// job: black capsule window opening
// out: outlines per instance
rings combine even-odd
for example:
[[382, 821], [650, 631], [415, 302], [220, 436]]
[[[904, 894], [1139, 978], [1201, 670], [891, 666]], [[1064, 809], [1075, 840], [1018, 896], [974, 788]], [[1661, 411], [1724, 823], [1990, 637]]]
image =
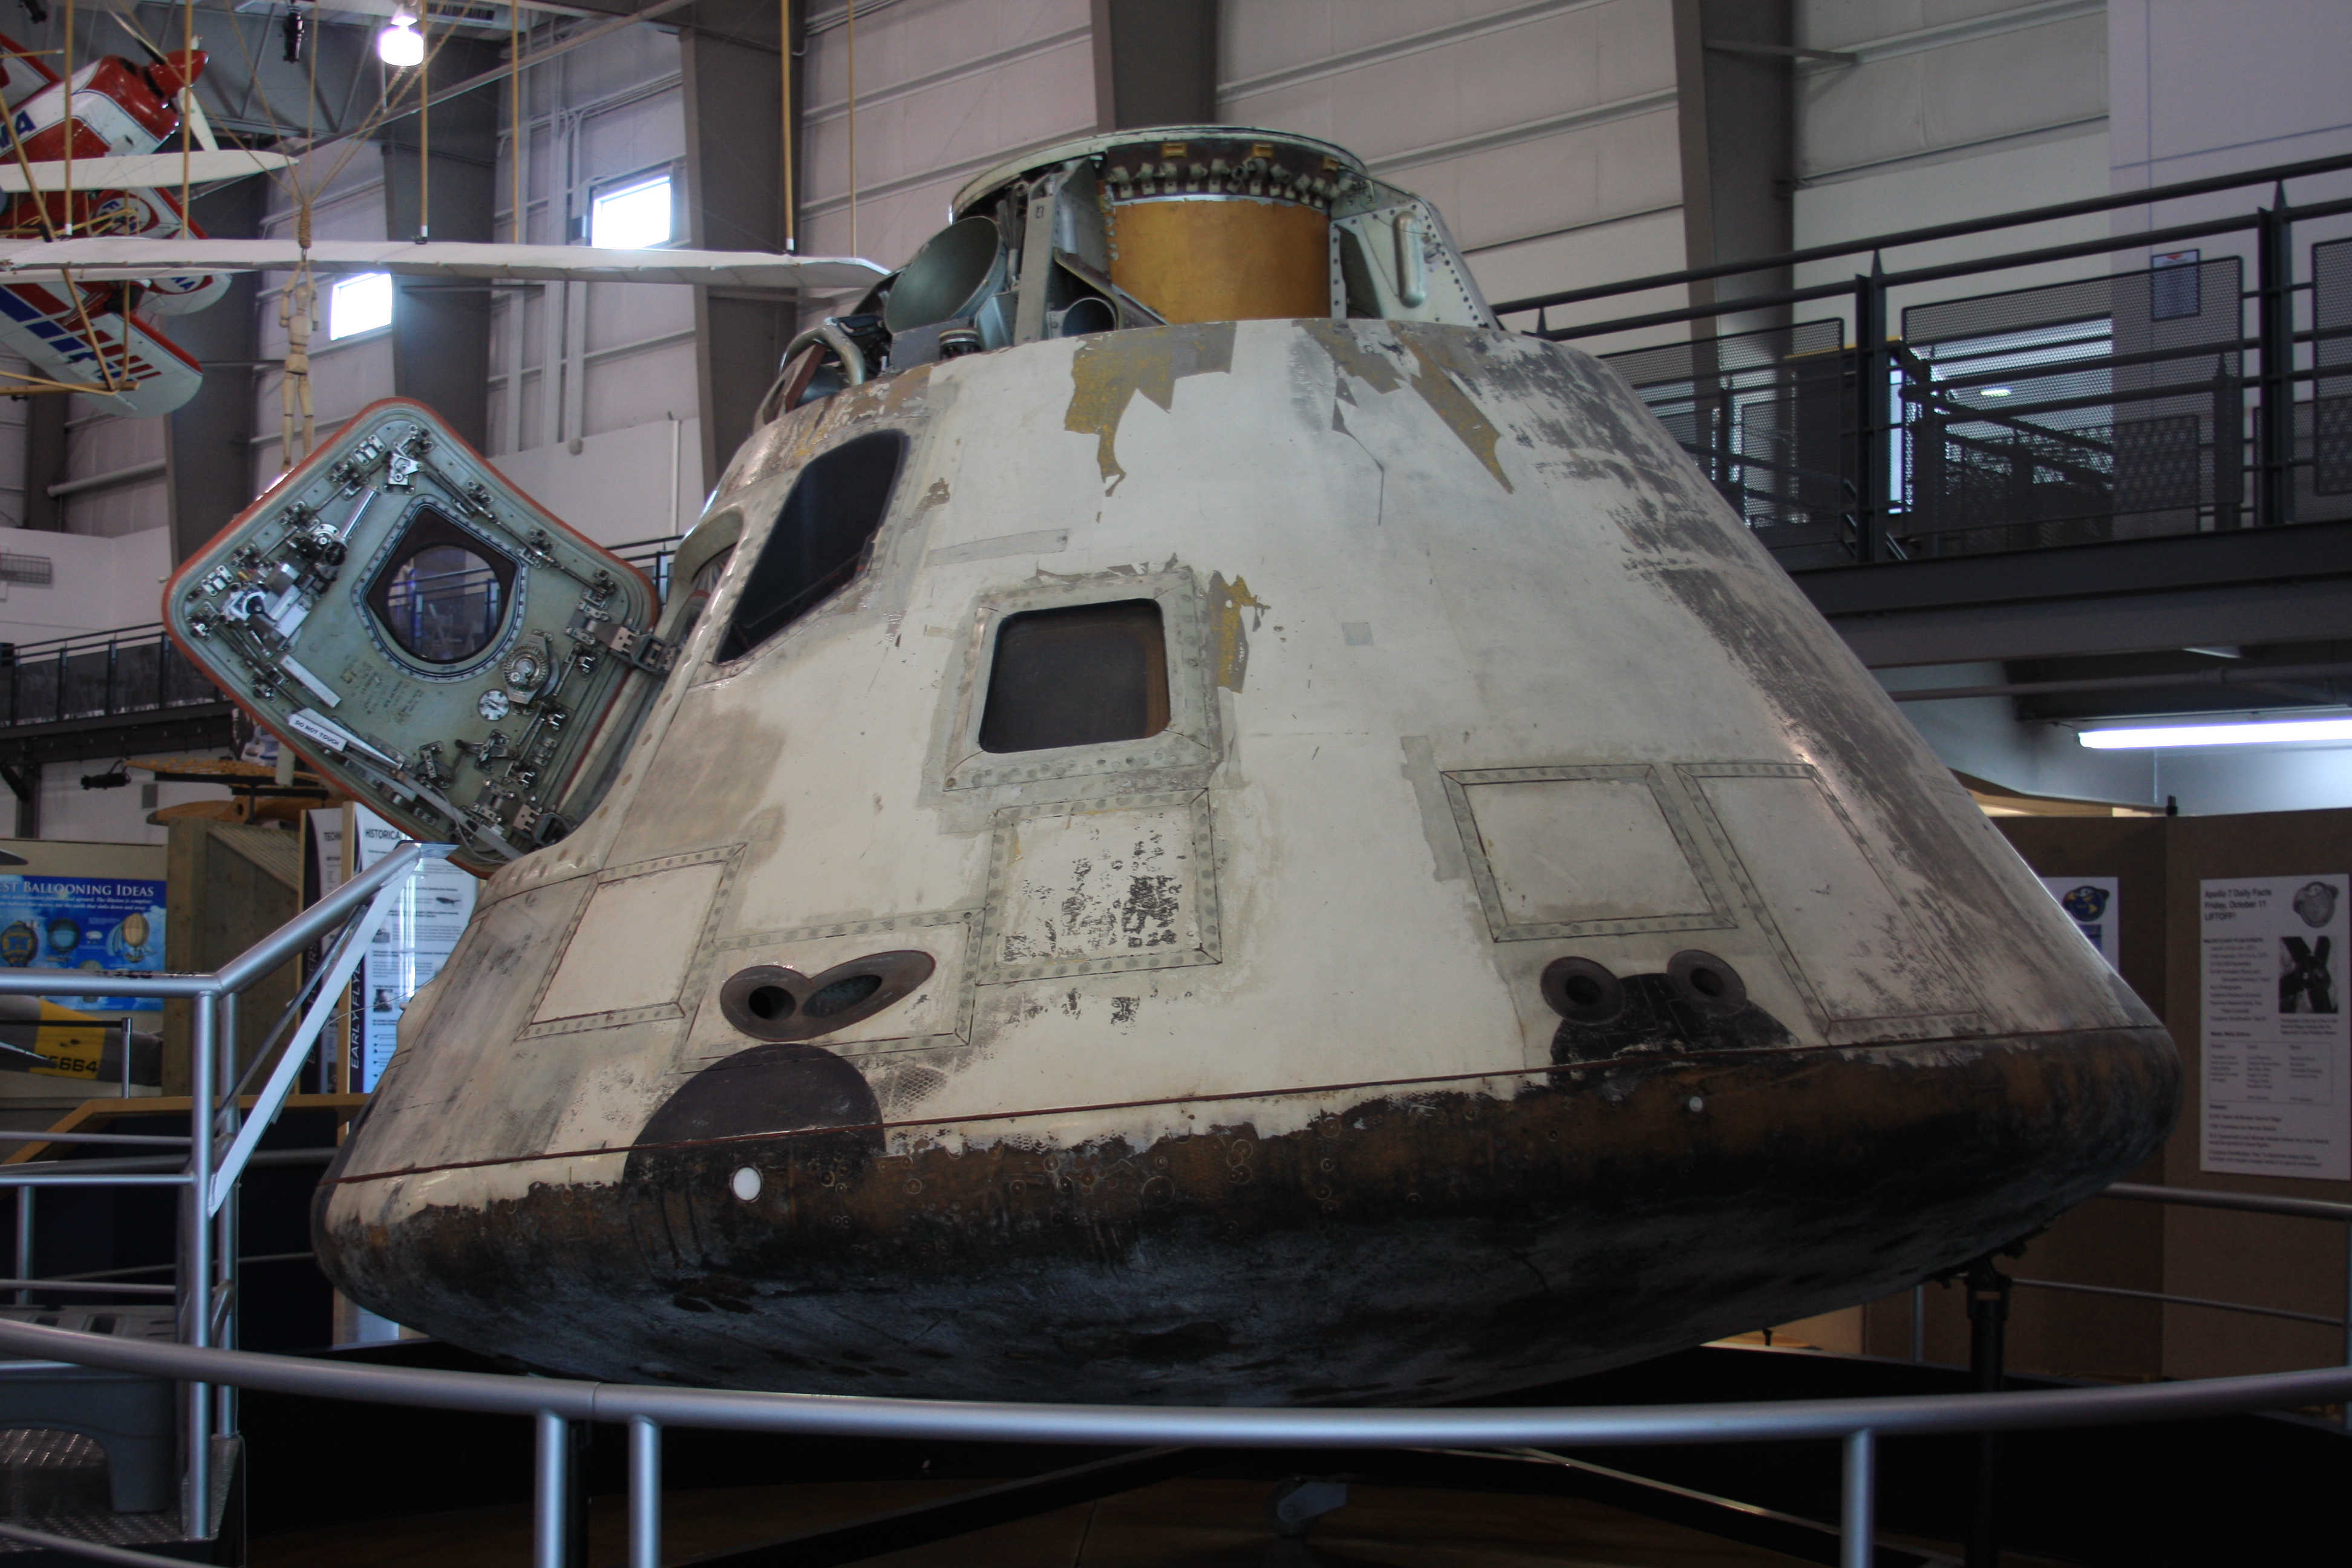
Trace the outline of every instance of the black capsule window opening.
[[365, 601], [401, 648], [418, 659], [433, 664], [457, 664], [477, 656], [497, 641], [512, 602], [517, 564], [509, 557], [428, 506], [419, 508], [366, 591]]
[[982, 749], [993, 754], [1141, 740], [1167, 729], [1171, 717], [1161, 607], [1154, 600], [1138, 599], [1043, 609], [1008, 616], [998, 630], [978, 739]]
[[887, 514], [907, 443], [902, 434], [887, 430], [858, 437], [819, 456], [805, 467], [784, 501], [739, 595], [717, 655], [721, 663], [740, 658], [774, 637], [854, 579], [868, 562], [876, 536]]

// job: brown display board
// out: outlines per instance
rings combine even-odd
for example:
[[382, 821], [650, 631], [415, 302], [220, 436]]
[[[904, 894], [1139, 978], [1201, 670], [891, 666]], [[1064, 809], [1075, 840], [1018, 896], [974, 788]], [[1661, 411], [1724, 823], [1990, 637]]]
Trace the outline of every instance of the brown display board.
[[[175, 973], [215, 970], [293, 918], [300, 907], [301, 835], [279, 827], [247, 826], [205, 819], [184, 819], [169, 823], [166, 963]], [[241, 1072], [277, 1022], [297, 984], [297, 962], [291, 961], [243, 992], [236, 1004], [237, 1067]], [[187, 1045], [191, 1009], [186, 1002], [173, 1001], [165, 1008], [163, 1093], [174, 1096], [189, 1093]]]
[[[2184, 1058], [2184, 1095], [2179, 1124], [2164, 1150], [2131, 1177], [2144, 1183], [2352, 1202], [2352, 1182], [2210, 1173], [2200, 1169], [2203, 1071], [2200, 889], [2208, 880], [2340, 875], [2352, 870], [2352, 809], [2199, 817], [1999, 816], [1996, 824], [2038, 875], [2116, 878], [2122, 975], [2169, 1027]], [[2063, 1216], [2003, 1268], [2017, 1276], [2252, 1303], [2333, 1319], [2346, 1310], [2347, 1227], [2324, 1221], [2095, 1199]], [[2285, 1370], [2341, 1363], [2345, 1339], [2336, 1327], [2204, 1309], [2021, 1288], [2015, 1292], [2009, 1363], [2016, 1369], [2110, 1377], [2199, 1377]], [[1930, 1286], [1927, 1319], [1929, 1360], [1964, 1362], [1968, 1334], [1958, 1289]], [[1872, 1304], [1865, 1313], [1867, 1348], [1874, 1354], [1908, 1354], [1911, 1303], [1907, 1295]]]

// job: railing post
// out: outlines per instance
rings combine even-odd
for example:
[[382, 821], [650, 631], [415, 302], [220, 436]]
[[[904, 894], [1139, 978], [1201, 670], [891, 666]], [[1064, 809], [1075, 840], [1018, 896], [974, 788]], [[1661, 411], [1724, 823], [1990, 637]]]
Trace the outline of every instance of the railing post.
[[[182, 1342], [196, 1348], [210, 1345], [214, 1291], [213, 1227], [205, 1193], [213, 1163], [216, 1005], [220, 994], [207, 990], [191, 999], [191, 1091], [189, 1180], [182, 1191]], [[211, 1411], [210, 1386], [201, 1383], [186, 1384], [185, 1439], [187, 1449], [181, 1510], [187, 1539], [209, 1539]]]
[[[35, 1221], [35, 1188], [30, 1185], [19, 1185], [16, 1190], [16, 1233], [14, 1257], [16, 1278], [25, 1279], [38, 1278], [34, 1272], [33, 1228]], [[16, 1303], [20, 1306], [29, 1306], [33, 1300], [30, 1289], [19, 1288], [16, 1293]]]
[[551, 1411], [540, 1411], [536, 1416], [537, 1447], [533, 1509], [533, 1568], [568, 1568], [570, 1437], [567, 1419]]
[[[2004, 1382], [2005, 1325], [2009, 1314], [2011, 1280], [1988, 1257], [1977, 1259], [1967, 1269], [1968, 1313], [1972, 1331], [1970, 1365], [1974, 1388], [1979, 1393], [1999, 1393]], [[1998, 1488], [1996, 1436], [1989, 1429], [1977, 1435], [1975, 1470], [1965, 1557], [1966, 1568], [1999, 1568]]]
[[2244, 526], [2244, 474], [2246, 446], [2243, 383], [2239, 375], [2231, 373], [2227, 356], [2216, 354], [2213, 385], [2213, 443], [2214, 529], [2232, 530]]
[[1874, 1554], [1874, 1432], [1867, 1426], [1848, 1435], [1844, 1442], [1840, 1535], [1840, 1568], [1873, 1568]]
[[629, 1439], [628, 1471], [629, 1497], [628, 1568], [661, 1568], [661, 1429], [657, 1424], [645, 1416], [633, 1416], [628, 1423]]
[[1887, 460], [1885, 447], [1887, 392], [1885, 373], [1886, 300], [1883, 264], [1874, 255], [1871, 273], [1854, 278], [1854, 305], [1856, 323], [1854, 431], [1852, 479], [1854, 489], [1855, 559], [1864, 564], [1886, 559]]
[[2257, 210], [2257, 332], [2261, 366], [2261, 404], [2258, 412], [2258, 523], [2267, 527], [2294, 521], [2294, 315], [2292, 229], [2283, 182], [2274, 187], [2273, 205]]

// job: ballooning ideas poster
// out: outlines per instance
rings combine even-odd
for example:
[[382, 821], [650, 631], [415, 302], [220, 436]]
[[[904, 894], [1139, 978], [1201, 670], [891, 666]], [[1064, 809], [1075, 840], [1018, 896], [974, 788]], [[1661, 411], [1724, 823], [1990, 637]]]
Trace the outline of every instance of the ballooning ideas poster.
[[2342, 981], [2352, 920], [2344, 874], [2202, 881], [2200, 905], [2203, 1068], [2200, 1170], [2340, 1181], [2352, 1179], [2352, 1107], [2346, 1099], [2352, 1053]]
[[89, 877], [0, 874], [0, 961], [10, 967], [94, 971], [87, 994], [58, 994], [49, 998], [60, 1005], [110, 1016], [130, 1011], [160, 1011], [161, 999], [106, 994], [101, 978], [104, 973], [150, 973], [164, 968], [165, 884], [160, 881]]

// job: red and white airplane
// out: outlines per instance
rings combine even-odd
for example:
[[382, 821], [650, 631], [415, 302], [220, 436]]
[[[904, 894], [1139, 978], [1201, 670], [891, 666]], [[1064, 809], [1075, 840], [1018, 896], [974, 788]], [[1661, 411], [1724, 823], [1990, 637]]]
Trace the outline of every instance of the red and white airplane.
[[[0, 233], [13, 238], [47, 240], [62, 237], [184, 239], [201, 237], [165, 184], [178, 184], [182, 159], [157, 152], [179, 135], [190, 88], [207, 60], [202, 50], [178, 50], [142, 66], [111, 55], [78, 68], [70, 84], [10, 38], [0, 37], [0, 92], [8, 118], [7, 145], [0, 150], [0, 188], [9, 194], [0, 212]], [[201, 383], [201, 366], [149, 320], [202, 309], [226, 291], [226, 276], [199, 273], [89, 283], [63, 274], [55, 283], [22, 282], [0, 287], [0, 342], [26, 360], [36, 376], [55, 384], [110, 392], [125, 415], [163, 414], [188, 401]], [[207, 127], [205, 153], [191, 155], [189, 173], [197, 182], [284, 163], [282, 155], [232, 153], [226, 168]]]
[[[671, 249], [625, 251], [578, 247], [475, 244], [210, 240], [182, 210], [175, 187], [248, 175], [290, 163], [283, 153], [219, 148], [192, 89], [207, 59], [203, 50], [148, 51], [145, 65], [110, 55], [75, 70], [70, 89], [39, 58], [0, 34], [0, 100], [9, 131], [0, 153], [0, 346], [25, 358], [37, 382], [110, 398], [115, 413], [131, 416], [163, 415], [185, 404], [201, 385], [202, 366], [153, 324], [153, 319], [197, 310], [223, 297], [231, 273], [302, 266], [328, 275], [375, 272], [483, 279], [642, 281], [839, 291], [869, 288], [885, 270], [863, 259]], [[183, 113], [196, 148], [179, 150]]]

